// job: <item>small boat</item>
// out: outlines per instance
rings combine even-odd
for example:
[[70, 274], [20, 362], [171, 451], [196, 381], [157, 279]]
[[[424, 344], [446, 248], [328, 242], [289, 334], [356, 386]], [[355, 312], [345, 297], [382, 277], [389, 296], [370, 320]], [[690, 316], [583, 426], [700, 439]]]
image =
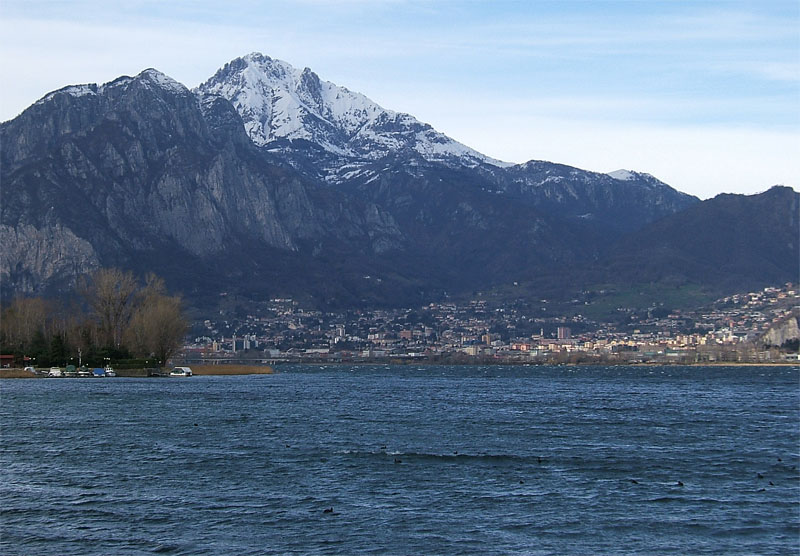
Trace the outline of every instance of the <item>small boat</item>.
[[104, 376], [107, 377], [115, 377], [117, 376], [115, 372], [111, 366], [107, 365], [104, 369]]
[[188, 377], [192, 376], [192, 372], [191, 368], [187, 367], [175, 367], [169, 374], [170, 377]]
[[48, 373], [47, 377], [55, 378], [59, 378], [63, 377], [63, 375], [62, 370], [58, 367], [51, 367]]

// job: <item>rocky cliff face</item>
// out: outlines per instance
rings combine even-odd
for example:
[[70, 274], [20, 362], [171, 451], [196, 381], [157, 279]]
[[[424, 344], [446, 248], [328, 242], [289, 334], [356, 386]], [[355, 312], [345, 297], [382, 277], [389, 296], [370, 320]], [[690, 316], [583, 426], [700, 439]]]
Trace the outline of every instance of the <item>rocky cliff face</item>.
[[13, 284], [17, 292], [39, 292], [45, 284], [64, 287], [70, 286], [74, 278], [92, 271], [99, 267], [98, 254], [90, 242], [75, 235], [70, 228], [64, 228], [59, 222], [45, 223], [37, 227], [23, 223], [15, 227], [0, 224], [0, 264], [2, 281]]
[[294, 171], [255, 148], [244, 133], [241, 119], [226, 100], [215, 97], [198, 97], [178, 83], [151, 69], [131, 78], [123, 78], [102, 86], [69, 87], [46, 96], [16, 119], [0, 126], [0, 140], [3, 145], [3, 202], [0, 244], [5, 246], [2, 273], [3, 282], [21, 291], [34, 291], [58, 276], [62, 283], [99, 265], [117, 264], [144, 267], [169, 253], [185, 257], [204, 258], [262, 248], [297, 251], [301, 242], [316, 239], [361, 241], [367, 248], [385, 249], [398, 241], [390, 216], [364, 203], [330, 204], [325, 192], [318, 192]]
[[791, 315], [780, 323], [771, 327], [760, 340], [764, 345], [781, 347], [793, 340], [800, 340], [800, 327], [798, 323], [799, 316], [795, 315]]

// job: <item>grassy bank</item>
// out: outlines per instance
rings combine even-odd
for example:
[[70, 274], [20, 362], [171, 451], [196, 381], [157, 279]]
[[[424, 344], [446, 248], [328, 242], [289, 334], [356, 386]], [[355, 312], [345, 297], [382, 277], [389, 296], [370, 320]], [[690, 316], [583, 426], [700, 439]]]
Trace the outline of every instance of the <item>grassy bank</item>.
[[260, 365], [237, 365], [229, 364], [227, 365], [191, 365], [192, 372], [196, 375], [238, 375], [261, 374], [273, 374], [274, 370], [272, 367]]
[[0, 369], [0, 379], [5, 378], [42, 378], [36, 374], [16, 368], [7, 369], [9, 368]]

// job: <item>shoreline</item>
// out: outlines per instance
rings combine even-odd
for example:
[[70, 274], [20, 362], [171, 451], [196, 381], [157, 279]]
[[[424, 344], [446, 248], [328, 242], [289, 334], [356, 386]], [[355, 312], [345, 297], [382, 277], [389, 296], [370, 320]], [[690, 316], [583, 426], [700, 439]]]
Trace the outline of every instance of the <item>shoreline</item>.
[[494, 360], [466, 361], [443, 361], [392, 359], [385, 360], [349, 361], [302, 360], [273, 362], [276, 365], [340, 365], [363, 366], [395, 366], [399, 367], [410, 366], [496, 366], [557, 367], [562, 366], [583, 367], [587, 366], [608, 367], [747, 367], [800, 367], [800, 361], [753, 363], [755, 362], [697, 362], [689, 363], [667, 362], [577, 362], [572, 363], [556, 362], [534, 362]]
[[[555, 367], [566, 367], [570, 366], [583, 367], [587, 366], [652, 367], [777, 367], [800, 368], [800, 363], [790, 362], [751, 363], [747, 362], [723, 362], [680, 364], [672, 363], [545, 363], [496, 362], [454, 363], [430, 362], [416, 361], [412, 363], [407, 361], [399, 362], [395, 361], [381, 362], [327, 362], [321, 361], [305, 362], [282, 362], [281, 365], [342, 366], [392, 366], [403, 367], [411, 365], [420, 366], [485, 366], [490, 365], [540, 367], [548, 366]], [[274, 367], [261, 365], [198, 365], [190, 367], [194, 376], [227, 376], [266, 375], [279, 373]], [[31, 379], [48, 378], [43, 375], [36, 375], [18, 368], [0, 369], [0, 379]], [[127, 378], [155, 378], [147, 374], [147, 369], [120, 369], [116, 371], [118, 377]], [[165, 374], [159, 378], [169, 377]]]
[[[272, 366], [257, 365], [198, 365], [191, 367], [193, 375], [202, 376], [224, 376], [276, 374]], [[150, 370], [142, 368], [134, 369], [119, 369], [115, 370], [117, 377], [126, 378], [168, 378], [169, 369], [161, 369], [162, 375], [156, 376], [149, 374]], [[34, 374], [19, 368], [2, 368], [0, 372], [0, 379], [36, 379], [47, 378], [46, 374]], [[59, 377], [63, 378], [80, 378], [78, 377]], [[85, 378], [99, 378], [97, 377], [81, 377]], [[41, 370], [46, 373], [46, 369]]]

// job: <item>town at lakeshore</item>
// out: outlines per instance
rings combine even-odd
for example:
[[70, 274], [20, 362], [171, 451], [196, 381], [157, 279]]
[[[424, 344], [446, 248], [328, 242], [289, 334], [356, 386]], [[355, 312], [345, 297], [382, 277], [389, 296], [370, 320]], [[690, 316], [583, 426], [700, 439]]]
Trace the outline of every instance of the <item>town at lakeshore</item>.
[[221, 310], [219, 316], [194, 325], [190, 334], [192, 338], [175, 358], [187, 363], [225, 363], [334, 362], [564, 364], [629, 364], [798, 363], [797, 318], [800, 314], [800, 296], [796, 285], [790, 284], [722, 298], [702, 309], [687, 311], [671, 310], [657, 306], [641, 311], [619, 306], [614, 322], [600, 322], [575, 312], [570, 317], [548, 315], [546, 299], [533, 305], [521, 301], [493, 303], [479, 299], [464, 304], [434, 303], [417, 308], [349, 311], [340, 313], [304, 309], [297, 300], [276, 298], [260, 307], [257, 314]]

